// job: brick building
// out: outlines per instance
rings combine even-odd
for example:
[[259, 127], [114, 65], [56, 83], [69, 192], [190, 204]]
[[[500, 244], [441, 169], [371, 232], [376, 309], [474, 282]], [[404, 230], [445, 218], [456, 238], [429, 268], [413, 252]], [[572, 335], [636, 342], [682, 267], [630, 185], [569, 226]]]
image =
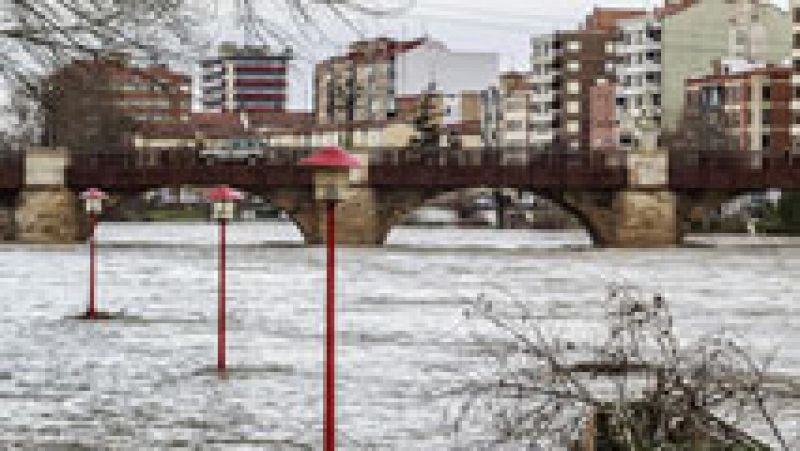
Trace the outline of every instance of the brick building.
[[792, 21], [791, 35], [792, 43], [792, 64], [794, 72], [792, 76], [793, 96], [792, 110], [793, 114], [792, 134], [793, 146], [793, 152], [800, 153], [800, 0], [791, 0], [790, 4]]
[[607, 29], [583, 29], [572, 31], [560, 31], [532, 39], [531, 103], [531, 131], [528, 141], [535, 147], [545, 147], [554, 146], [572, 151], [591, 148], [592, 125], [609, 118], [591, 118], [591, 91], [597, 84], [606, 84], [613, 79], [613, 72], [617, 58], [614, 51], [615, 32]]
[[59, 69], [43, 80], [43, 103], [45, 110], [45, 141], [50, 145], [61, 145], [69, 147], [81, 147], [89, 145], [121, 144], [130, 130], [143, 124], [188, 121], [191, 111], [191, 78], [161, 65], [144, 67], [133, 65], [128, 54], [117, 53], [90, 60], [77, 60]]
[[785, 152], [791, 148], [791, 131], [793, 123], [791, 107], [793, 91], [791, 83], [792, 68], [766, 65], [755, 66], [738, 60], [715, 64], [713, 75], [686, 80], [684, 127], [690, 130], [696, 128], [704, 135], [718, 134], [725, 139], [715, 145], [722, 150], [735, 150], [756, 153], [754, 161], [758, 160], [758, 154], [762, 152]]

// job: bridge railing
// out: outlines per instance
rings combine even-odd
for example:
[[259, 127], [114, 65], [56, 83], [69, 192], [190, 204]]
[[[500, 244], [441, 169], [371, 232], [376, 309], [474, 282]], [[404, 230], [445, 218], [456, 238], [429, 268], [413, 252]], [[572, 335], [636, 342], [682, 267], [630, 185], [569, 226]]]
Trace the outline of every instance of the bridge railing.
[[800, 190], [800, 155], [787, 152], [705, 151], [671, 152], [670, 157], [670, 187], [677, 190], [759, 191], [773, 188], [789, 190]]
[[298, 162], [310, 153], [311, 149], [265, 149], [256, 157], [222, 159], [209, 156], [201, 150], [192, 148], [156, 148], [138, 149], [120, 148], [101, 151], [93, 150], [72, 151], [68, 177], [69, 185], [76, 187], [97, 186], [112, 190], [133, 191], [162, 186], [230, 184], [245, 189], [253, 189], [274, 186], [310, 185], [312, 180], [310, 172], [298, 166]]
[[611, 189], [623, 187], [627, 181], [626, 158], [622, 152], [586, 153], [545, 152], [524, 148], [496, 148], [462, 149], [423, 148], [419, 149], [386, 149], [370, 153], [370, 185], [400, 186], [407, 185], [441, 188], [472, 186], [521, 187], [547, 189], [589, 188], [598, 189]]
[[19, 151], [2, 149], [0, 152], [0, 189], [5, 190], [20, 190], [24, 182], [24, 160], [23, 155]]

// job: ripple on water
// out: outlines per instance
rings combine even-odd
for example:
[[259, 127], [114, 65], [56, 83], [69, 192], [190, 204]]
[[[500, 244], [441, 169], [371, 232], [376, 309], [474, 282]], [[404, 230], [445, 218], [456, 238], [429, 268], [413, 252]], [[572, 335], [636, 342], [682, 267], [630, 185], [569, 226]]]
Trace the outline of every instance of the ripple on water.
[[[104, 310], [124, 313], [124, 320], [91, 324], [63, 319], [86, 308], [85, 246], [0, 246], [0, 292], [5, 300], [0, 323], [0, 448], [19, 444], [39, 449], [162, 448], [320, 449], [324, 312], [324, 249], [300, 247], [300, 237], [291, 226], [247, 224], [231, 226], [228, 283], [228, 374], [220, 379], [216, 372], [216, 232], [213, 224], [103, 224], [100, 237], [98, 301]], [[338, 325], [339, 429], [347, 449], [445, 449], [453, 442], [443, 436], [442, 405], [430, 395], [453, 387], [455, 382], [492, 372], [486, 365], [487, 348], [475, 342], [474, 334], [488, 334], [499, 345], [512, 343], [488, 326], [463, 314], [481, 296], [518, 318], [520, 304], [530, 312], [527, 320], [556, 335], [578, 334], [587, 344], [597, 331], [605, 282], [622, 280], [665, 293], [685, 340], [726, 326], [768, 353], [780, 349], [773, 367], [795, 380], [800, 373], [800, 331], [791, 320], [800, 314], [795, 300], [800, 271], [800, 248], [764, 248], [715, 243], [702, 249], [675, 249], [667, 251], [596, 250], [588, 247], [585, 234], [478, 230], [461, 231], [408, 229], [394, 230], [389, 249], [340, 249], [338, 257]], [[800, 414], [788, 406], [781, 418], [782, 425], [796, 425]], [[786, 398], [797, 398], [790, 382]]]

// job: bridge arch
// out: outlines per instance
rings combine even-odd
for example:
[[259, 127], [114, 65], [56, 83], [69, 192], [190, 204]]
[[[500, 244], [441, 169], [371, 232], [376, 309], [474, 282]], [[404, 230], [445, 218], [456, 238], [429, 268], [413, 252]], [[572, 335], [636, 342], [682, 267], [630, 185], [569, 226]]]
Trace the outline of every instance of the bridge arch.
[[[614, 206], [614, 192], [562, 192], [535, 190], [524, 190], [553, 203], [569, 214], [576, 218], [596, 246], [603, 246], [613, 241], [614, 226], [609, 222], [614, 220], [614, 216], [610, 211]], [[376, 192], [376, 204], [379, 208], [377, 231], [377, 244], [385, 243], [393, 228], [403, 223], [409, 215], [432, 200], [445, 194], [462, 191], [469, 188], [456, 188], [436, 190], [416, 190], [384, 192]]]
[[[269, 200], [272, 205], [285, 214], [296, 228], [307, 244], [321, 244], [321, 235], [318, 229], [319, 220], [316, 207], [311, 197], [310, 190], [284, 189], [261, 189], [249, 187], [241, 187], [233, 185], [233, 188], [248, 194], [257, 196]], [[102, 215], [106, 216], [119, 217], [118, 210], [129, 208], [133, 205], [137, 204], [143, 195], [147, 192], [167, 187], [161, 186], [153, 186], [134, 191], [118, 191], [110, 190], [107, 206]], [[192, 185], [192, 188], [204, 189], [211, 187], [204, 185]], [[80, 228], [84, 231], [85, 236], [85, 224], [81, 224]], [[80, 219], [85, 219], [83, 214]]]

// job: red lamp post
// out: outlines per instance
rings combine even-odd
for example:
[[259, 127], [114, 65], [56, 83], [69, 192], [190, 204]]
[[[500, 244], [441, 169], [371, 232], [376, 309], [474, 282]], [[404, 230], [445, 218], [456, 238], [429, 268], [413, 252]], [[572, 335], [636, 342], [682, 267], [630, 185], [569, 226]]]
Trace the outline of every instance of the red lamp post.
[[218, 372], [224, 372], [226, 368], [226, 309], [225, 305], [226, 289], [226, 223], [233, 219], [235, 211], [235, 203], [243, 198], [241, 193], [226, 186], [221, 186], [214, 189], [209, 195], [209, 199], [212, 203], [212, 218], [217, 220], [219, 224], [219, 252], [218, 307], [218, 345], [217, 368]]
[[336, 204], [347, 199], [351, 169], [360, 165], [359, 160], [339, 147], [326, 147], [300, 162], [301, 166], [314, 168], [315, 199], [326, 204], [327, 237], [326, 242], [327, 247], [326, 298], [326, 318], [324, 378], [324, 451], [335, 451], [335, 445], [335, 210]]
[[95, 234], [97, 223], [97, 219], [102, 210], [102, 203], [108, 196], [104, 192], [97, 188], [91, 188], [81, 193], [80, 197], [85, 203], [85, 208], [88, 215], [89, 227], [89, 252], [90, 256], [89, 281], [89, 305], [87, 313], [87, 318], [93, 321], [96, 317], [95, 299], [96, 263], [95, 255], [96, 251], [96, 239]]

